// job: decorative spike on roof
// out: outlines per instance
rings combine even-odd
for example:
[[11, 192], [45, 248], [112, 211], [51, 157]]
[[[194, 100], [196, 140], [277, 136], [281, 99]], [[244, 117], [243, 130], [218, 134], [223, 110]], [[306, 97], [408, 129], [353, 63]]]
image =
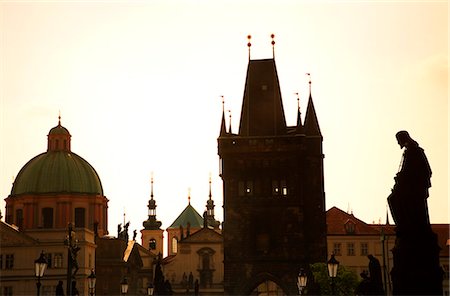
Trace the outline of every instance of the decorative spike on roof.
[[221, 96], [222, 100], [222, 118], [220, 132], [220, 136], [225, 136], [227, 133], [226, 129], [225, 116], [225, 111], [224, 104], [225, 106], [224, 97], [225, 96]]
[[[311, 89], [311, 80], [310, 78], [309, 83], [310, 92], [309, 96], [307, 109], [305, 117], [305, 121], [304, 126], [305, 134], [309, 136], [318, 136], [322, 137], [315, 109], [312, 98]], [[310, 73], [305, 73], [309, 76], [310, 76]]]
[[275, 35], [273, 34], [271, 34], [272, 41], [271, 42], [272, 47], [273, 59], [275, 59], [275, 40], [274, 42]]
[[296, 133], [299, 134], [303, 134], [303, 126], [301, 118], [300, 100], [300, 97], [298, 92], [296, 93], [295, 93], [297, 97], [297, 118]]
[[247, 36], [248, 42], [247, 44], [248, 48], [248, 58], [250, 61], [251, 57], [251, 45], [252, 45], [250, 41], [251, 41], [251, 35], [249, 35]]

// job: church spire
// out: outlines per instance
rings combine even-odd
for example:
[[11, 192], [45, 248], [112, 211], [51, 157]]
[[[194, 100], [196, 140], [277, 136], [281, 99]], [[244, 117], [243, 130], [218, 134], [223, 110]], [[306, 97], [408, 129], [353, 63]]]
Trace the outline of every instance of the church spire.
[[214, 210], [215, 204], [214, 206], [214, 202], [212, 199], [212, 192], [211, 188], [212, 184], [211, 178], [211, 174], [210, 172], [209, 179], [209, 199], [207, 200], [206, 209], [206, 214], [204, 218], [207, 220], [203, 222], [210, 226], [211, 226], [215, 229], [218, 229], [220, 224], [220, 222], [215, 220]]
[[150, 199], [148, 203], [148, 218], [147, 220], [143, 222], [143, 225], [146, 230], [153, 230], [160, 229], [161, 225], [162, 225], [161, 221], [157, 221], [156, 216], [156, 203], [154, 199], [153, 188], [153, 182], [154, 184], [153, 177], [153, 172], [151, 175], [151, 192]]
[[306, 73], [309, 77], [309, 88], [310, 92], [309, 96], [307, 109], [305, 117], [305, 121], [304, 126], [305, 134], [309, 136], [318, 136], [322, 137], [317, 117], [312, 98], [311, 89], [311, 80], [310, 73]]
[[301, 117], [300, 101], [300, 97], [298, 92], [294, 94], [298, 95], [297, 96], [297, 122], [296, 133], [298, 134], [302, 134], [303, 132], [303, 127]]
[[225, 119], [225, 111], [224, 104], [225, 104], [224, 100], [224, 96], [223, 95], [221, 96], [222, 100], [222, 119], [221, 123], [220, 136], [225, 136], [227, 135]]

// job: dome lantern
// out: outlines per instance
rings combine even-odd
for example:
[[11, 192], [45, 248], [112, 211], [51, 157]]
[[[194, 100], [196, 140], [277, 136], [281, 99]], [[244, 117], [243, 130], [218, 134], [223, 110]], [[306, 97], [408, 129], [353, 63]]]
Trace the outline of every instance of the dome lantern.
[[58, 125], [50, 130], [48, 136], [48, 146], [47, 151], [51, 152], [52, 151], [65, 151], [70, 152], [71, 150], [71, 136], [69, 132], [66, 128], [61, 125], [61, 116], [59, 116]]

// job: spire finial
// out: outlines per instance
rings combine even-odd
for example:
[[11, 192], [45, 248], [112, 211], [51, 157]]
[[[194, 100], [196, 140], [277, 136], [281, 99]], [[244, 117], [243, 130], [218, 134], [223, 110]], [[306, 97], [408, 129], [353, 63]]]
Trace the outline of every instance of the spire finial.
[[271, 40], [273, 55], [273, 60], [275, 57], [275, 51], [274, 46], [275, 48], [275, 43], [274, 39], [275, 35], [273, 34], [271, 34], [272, 42]]
[[59, 109], [58, 122], [58, 126], [61, 126], [61, 112]]
[[151, 172], [151, 199], [152, 201], [154, 196], [153, 191], [153, 182], [154, 184], [153, 172]]
[[191, 194], [191, 189], [189, 186], [188, 191], [188, 203], [190, 206]]
[[251, 47], [251, 41], [250, 43], [251, 39], [251, 35], [249, 35], [247, 36], [248, 42], [247, 44], [248, 48], [248, 55], [249, 61], [251, 56], [250, 54], [251, 50], [250, 51]]
[[231, 134], [232, 133], [231, 118], [232, 120], [231, 110], [227, 110], [227, 111], [229, 114], [229, 133]]
[[310, 73], [306, 73], [306, 74], [309, 78], [309, 83], [308, 81], [309, 85], [309, 89], [310, 95], [311, 97], [311, 74]]
[[225, 105], [225, 100], [223, 95], [221, 95], [222, 103], [223, 114], [225, 111], [224, 107]]
[[297, 91], [295, 94], [297, 97], [297, 102], [298, 112], [300, 112], [300, 99], [299, 94]]
[[211, 177], [211, 171], [209, 174], [209, 197], [210, 201], [212, 199], [212, 195], [211, 184], [212, 184]]

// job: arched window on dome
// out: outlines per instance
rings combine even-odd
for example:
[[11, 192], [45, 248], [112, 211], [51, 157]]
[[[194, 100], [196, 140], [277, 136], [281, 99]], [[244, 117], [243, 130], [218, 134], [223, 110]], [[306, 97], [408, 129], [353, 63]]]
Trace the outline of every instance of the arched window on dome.
[[53, 208], [46, 207], [48, 208], [42, 208], [42, 227], [45, 228], [53, 228]]
[[172, 254], [176, 254], [177, 253], [178, 245], [178, 239], [175, 237], [173, 237], [172, 240]]
[[86, 223], [85, 222], [85, 208], [75, 208], [75, 227], [77, 227], [84, 228]]

